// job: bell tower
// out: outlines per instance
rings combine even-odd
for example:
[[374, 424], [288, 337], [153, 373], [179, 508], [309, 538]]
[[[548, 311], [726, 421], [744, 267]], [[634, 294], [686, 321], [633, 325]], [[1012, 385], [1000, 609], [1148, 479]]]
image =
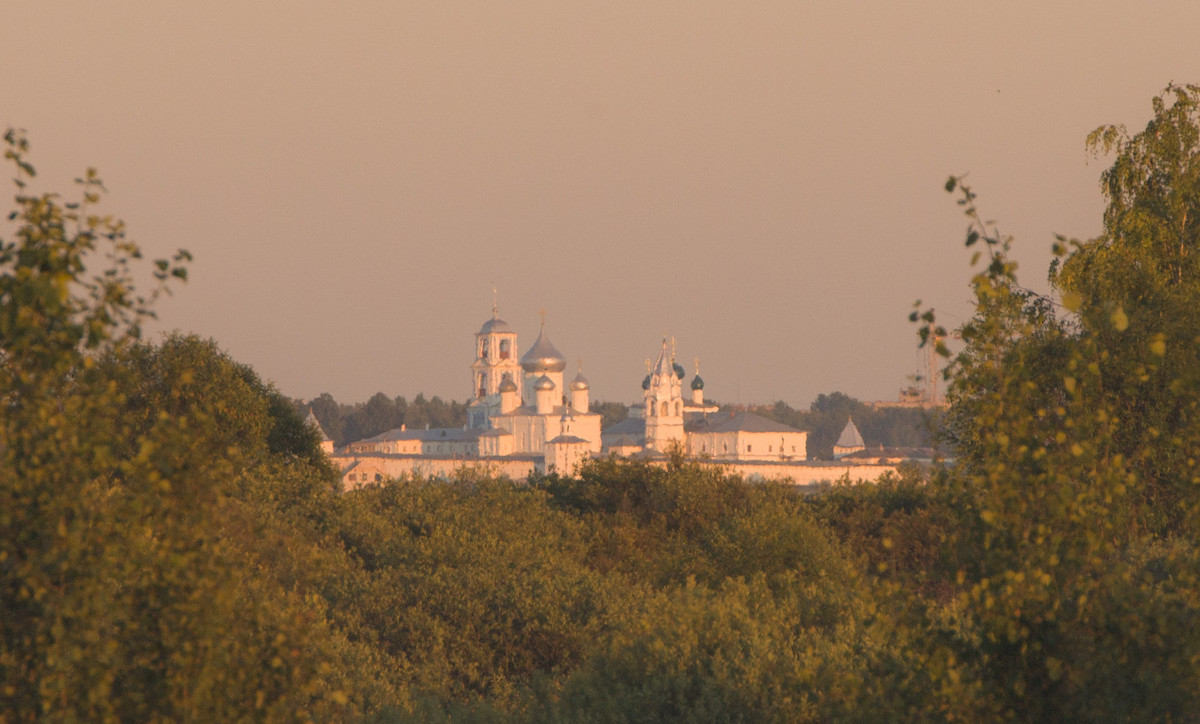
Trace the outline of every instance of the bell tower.
[[501, 383], [507, 378], [512, 380], [518, 387], [518, 394], [522, 378], [517, 345], [517, 335], [506, 322], [498, 317], [498, 309], [494, 291], [494, 299], [491, 318], [485, 322], [476, 336], [475, 359], [471, 366], [473, 388], [471, 398], [478, 399], [499, 395]]
[[684, 444], [682, 381], [685, 374], [683, 368], [674, 361], [674, 350], [668, 351], [667, 340], [664, 336], [660, 355], [650, 371], [649, 382], [644, 391], [645, 415], [645, 447], [660, 452], [666, 452], [673, 443]]

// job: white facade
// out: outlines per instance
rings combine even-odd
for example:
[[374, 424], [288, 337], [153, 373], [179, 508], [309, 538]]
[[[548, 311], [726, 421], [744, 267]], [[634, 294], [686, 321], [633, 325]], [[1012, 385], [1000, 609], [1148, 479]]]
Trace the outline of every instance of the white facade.
[[[469, 469], [520, 478], [533, 472], [572, 474], [582, 462], [602, 452], [646, 457], [654, 464], [666, 464], [667, 453], [677, 450], [728, 471], [754, 479], [790, 479], [801, 485], [841, 479], [872, 479], [895, 466], [883, 462], [807, 463], [807, 433], [747, 412], [723, 413], [703, 398], [704, 383], [697, 372], [691, 382], [688, 397], [684, 399], [684, 372], [664, 340], [660, 353], [643, 382], [641, 402], [631, 407], [629, 418], [601, 432], [601, 416], [589, 411], [589, 385], [581, 372], [564, 386], [565, 359], [550, 342], [543, 325], [535, 342], [519, 359], [517, 333], [494, 314], [475, 336], [474, 360], [471, 366], [473, 397], [468, 406], [468, 424], [462, 429], [408, 430], [403, 427], [354, 444], [332, 460], [343, 470], [343, 483], [350, 488], [408, 474], [439, 476]], [[838, 442], [862, 442], [851, 421], [847, 425], [854, 435]]]
[[648, 385], [644, 384], [643, 416], [645, 420], [645, 445], [647, 449], [664, 454], [674, 446], [685, 445], [684, 424], [684, 403], [682, 397], [682, 379], [684, 375], [682, 367], [675, 363], [673, 355], [668, 356], [667, 342], [664, 338], [658, 358], [650, 372]]
[[807, 433], [750, 413], [743, 412], [724, 415], [716, 414], [694, 422], [687, 427], [688, 453], [693, 456], [710, 458], [716, 460], [759, 461], [765, 462], [803, 460], [807, 458]]
[[589, 384], [580, 372], [568, 386], [563, 383], [566, 360], [548, 339], [544, 323], [534, 344], [519, 358], [518, 334], [494, 312], [476, 334], [471, 372], [472, 394], [467, 407], [468, 423], [464, 429], [408, 430], [403, 427], [350, 445], [348, 452], [353, 455], [379, 454], [458, 458], [492, 458], [544, 456], [546, 466], [553, 465], [560, 471], [570, 471], [582, 458], [601, 452], [600, 416], [589, 410]]
[[604, 451], [621, 456], [635, 455], [661, 456], [677, 448], [687, 455], [722, 462], [799, 462], [807, 459], [807, 433], [748, 412], [720, 413], [717, 406], [707, 403], [703, 396], [704, 382], [697, 371], [690, 385], [690, 400], [683, 397], [684, 370], [675, 360], [664, 338], [659, 355], [643, 382], [643, 402], [635, 407], [631, 405], [629, 418], [606, 429], [603, 434]]

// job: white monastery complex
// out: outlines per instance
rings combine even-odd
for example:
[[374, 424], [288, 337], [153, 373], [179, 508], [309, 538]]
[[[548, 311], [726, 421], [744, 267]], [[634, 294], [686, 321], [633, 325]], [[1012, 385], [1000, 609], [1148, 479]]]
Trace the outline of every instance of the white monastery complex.
[[[683, 395], [686, 373], [665, 340], [642, 382], [641, 401], [630, 406], [627, 419], [601, 430], [601, 415], [590, 411], [589, 385], [580, 368], [568, 384], [565, 375], [568, 360], [550, 342], [543, 319], [537, 338], [522, 355], [517, 334], [494, 310], [475, 336], [474, 359], [470, 366], [472, 392], [464, 428], [408, 430], [403, 426], [333, 452], [333, 442], [321, 431], [323, 447], [341, 471], [346, 489], [411, 474], [441, 477], [468, 467], [517, 479], [552, 470], [570, 474], [586, 458], [611, 455], [665, 461], [674, 451], [755, 479], [790, 479], [799, 485], [841, 479], [873, 479], [896, 466], [877, 461], [817, 463], [807, 461], [807, 433], [748, 412], [721, 413], [718, 407], [704, 399], [704, 383], [697, 370], [688, 385], [690, 395]], [[310, 411], [309, 424], [321, 427]]]

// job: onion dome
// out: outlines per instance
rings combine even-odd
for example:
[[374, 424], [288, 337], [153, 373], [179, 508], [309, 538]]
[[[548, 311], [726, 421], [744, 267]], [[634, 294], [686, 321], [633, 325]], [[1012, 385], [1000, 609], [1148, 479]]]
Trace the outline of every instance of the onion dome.
[[537, 379], [534, 384], [534, 389], [539, 391], [544, 390], [554, 390], [555, 388], [554, 382], [546, 375], [543, 375]]
[[647, 374], [644, 379], [642, 383], [642, 389], [647, 391], [650, 387], [651, 383], [651, 375]]
[[548, 339], [543, 327], [537, 339], [529, 350], [521, 357], [521, 365], [526, 373], [533, 373], [561, 372], [566, 368], [567, 361]]
[[509, 376], [505, 376], [499, 385], [498, 389], [499, 393], [514, 392], [518, 390], [516, 383]]
[[512, 330], [508, 323], [501, 319], [494, 317], [485, 322], [481, 328], [478, 334], [483, 335], [494, 333], [511, 333]]
[[679, 380], [683, 380], [686, 374], [685, 370], [677, 361], [672, 363], [674, 373]]
[[704, 382], [698, 373], [693, 379], [690, 386], [692, 390], [702, 390], [704, 387]]
[[569, 386], [571, 390], [580, 391], [589, 389], [589, 384], [586, 378], [579, 371]]

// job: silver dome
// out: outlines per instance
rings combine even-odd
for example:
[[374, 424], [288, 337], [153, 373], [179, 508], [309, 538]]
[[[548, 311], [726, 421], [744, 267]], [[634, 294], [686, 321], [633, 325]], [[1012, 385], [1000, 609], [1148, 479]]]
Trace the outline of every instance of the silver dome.
[[494, 317], [485, 322], [481, 328], [478, 334], [483, 335], [493, 333], [511, 333], [512, 330], [508, 323], [501, 319]]
[[565, 369], [567, 362], [564, 356], [549, 342], [543, 327], [533, 345], [521, 358], [521, 365], [525, 372], [532, 373], [561, 372]]

